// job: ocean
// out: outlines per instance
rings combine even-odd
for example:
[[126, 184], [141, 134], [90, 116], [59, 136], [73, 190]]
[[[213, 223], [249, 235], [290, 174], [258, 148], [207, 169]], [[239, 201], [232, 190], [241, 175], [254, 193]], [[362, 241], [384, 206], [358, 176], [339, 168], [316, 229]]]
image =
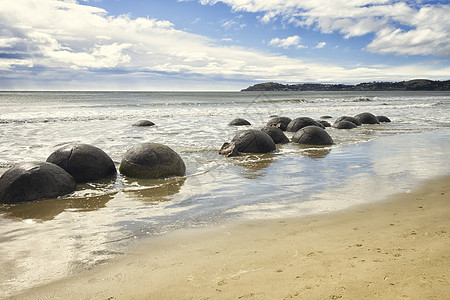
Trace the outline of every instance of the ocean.
[[[380, 201], [393, 194], [410, 191], [424, 180], [450, 173], [450, 92], [64, 92], [6, 92], [0, 92], [0, 175], [20, 161], [45, 161], [52, 152], [68, 143], [86, 143], [99, 147], [111, 157], [118, 167], [125, 152], [136, 144], [150, 142], [165, 144], [180, 154], [186, 165], [186, 176], [155, 180], [138, 180], [118, 175], [115, 181], [81, 184], [72, 195], [58, 199], [50, 199], [26, 204], [0, 205], [0, 297], [5, 297], [24, 289], [79, 273], [123, 255], [142, 240], [182, 228], [208, 227], [235, 220], [291, 217], [332, 212], [369, 202]], [[319, 119], [323, 115], [331, 116], [330, 123], [342, 115], [354, 116], [362, 111], [389, 117], [393, 122], [376, 125], [366, 125], [350, 130], [326, 129], [336, 143], [328, 147], [307, 147], [292, 143], [278, 146], [275, 153], [246, 155], [230, 158], [219, 155], [218, 151], [224, 142], [229, 142], [239, 130], [262, 128], [273, 115]], [[229, 121], [238, 117], [247, 119], [252, 125], [243, 127], [228, 126]], [[157, 126], [136, 128], [132, 124], [141, 119], [152, 120]]]

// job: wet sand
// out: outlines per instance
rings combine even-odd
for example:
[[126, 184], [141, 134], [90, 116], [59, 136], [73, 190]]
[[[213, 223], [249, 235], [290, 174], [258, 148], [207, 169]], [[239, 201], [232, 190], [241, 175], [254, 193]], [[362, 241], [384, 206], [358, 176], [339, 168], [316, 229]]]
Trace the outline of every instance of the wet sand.
[[13, 299], [291, 299], [445, 299], [450, 293], [450, 175], [427, 181], [423, 186], [412, 192], [393, 196], [384, 201], [356, 207], [345, 211], [298, 218], [241, 222], [211, 229], [183, 230], [146, 241], [130, 254], [111, 263], [79, 275], [29, 290]]

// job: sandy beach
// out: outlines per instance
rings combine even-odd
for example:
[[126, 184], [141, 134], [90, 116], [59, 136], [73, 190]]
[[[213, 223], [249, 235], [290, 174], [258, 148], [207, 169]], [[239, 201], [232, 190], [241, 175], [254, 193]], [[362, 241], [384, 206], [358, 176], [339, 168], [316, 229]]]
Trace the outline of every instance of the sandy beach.
[[361, 206], [340, 212], [298, 218], [241, 222], [237, 224], [223, 225], [219, 228], [179, 231], [146, 241], [131, 253], [111, 263], [79, 275], [29, 290], [13, 299], [291, 299], [445, 299], [450, 293], [450, 175], [428, 181], [415, 191], [393, 196], [382, 202]]

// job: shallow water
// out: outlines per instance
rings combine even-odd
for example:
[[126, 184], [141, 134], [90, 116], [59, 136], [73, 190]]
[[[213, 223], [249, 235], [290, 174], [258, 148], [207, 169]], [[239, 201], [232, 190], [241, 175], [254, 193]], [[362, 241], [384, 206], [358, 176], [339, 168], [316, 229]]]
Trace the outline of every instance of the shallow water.
[[[89, 143], [101, 148], [118, 164], [126, 150], [139, 143], [156, 142], [168, 145], [181, 155], [187, 166], [186, 177], [158, 180], [135, 180], [118, 176], [115, 181], [80, 185], [74, 193], [62, 199], [53, 199], [26, 204], [0, 206], [0, 296], [6, 296], [16, 291], [82, 271], [109, 260], [126, 251], [139, 239], [183, 227], [213, 226], [228, 218], [273, 218], [336, 211], [357, 204], [380, 200], [393, 193], [408, 191], [425, 179], [448, 173], [450, 165], [448, 158], [450, 142], [450, 92], [384, 92], [232, 93], [213, 93], [45, 92], [1, 92], [0, 97], [0, 173], [20, 161], [44, 160], [56, 149], [70, 142]], [[228, 158], [216, 154], [221, 145], [232, 138], [241, 128], [226, 126], [235, 117], [247, 118], [253, 125], [245, 128], [261, 128], [274, 114], [292, 117], [332, 115], [331, 123], [341, 115], [354, 115], [365, 111], [388, 116], [394, 122], [377, 125], [366, 125], [350, 130], [326, 129], [336, 142], [334, 146], [318, 148], [304, 147], [294, 144], [280, 145], [276, 153]], [[148, 128], [131, 127], [138, 119], [149, 119], [158, 125]]]

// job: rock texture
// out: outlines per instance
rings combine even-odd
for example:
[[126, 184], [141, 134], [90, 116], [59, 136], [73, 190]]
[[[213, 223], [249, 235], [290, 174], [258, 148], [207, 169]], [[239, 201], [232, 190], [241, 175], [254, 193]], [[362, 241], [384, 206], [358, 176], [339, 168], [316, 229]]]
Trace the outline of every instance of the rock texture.
[[13, 203], [28, 202], [48, 198], [54, 198], [68, 194], [74, 191], [76, 186], [74, 178], [63, 169], [54, 164], [46, 162], [27, 162], [16, 165], [4, 173], [0, 178], [0, 203]]
[[119, 170], [125, 176], [136, 178], [162, 178], [172, 176], [181, 176], [185, 175], [186, 168], [183, 160], [176, 152], [169, 147], [158, 143], [145, 143], [133, 147], [126, 152], [122, 159]]
[[74, 177], [77, 183], [89, 182], [104, 179], [108, 177], [112, 177], [117, 175], [117, 171], [114, 163], [110, 157], [105, 152], [99, 148], [88, 144], [70, 144], [59, 149], [54, 152], [47, 158], [47, 162], [53, 163], [61, 167]]

